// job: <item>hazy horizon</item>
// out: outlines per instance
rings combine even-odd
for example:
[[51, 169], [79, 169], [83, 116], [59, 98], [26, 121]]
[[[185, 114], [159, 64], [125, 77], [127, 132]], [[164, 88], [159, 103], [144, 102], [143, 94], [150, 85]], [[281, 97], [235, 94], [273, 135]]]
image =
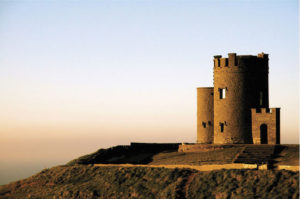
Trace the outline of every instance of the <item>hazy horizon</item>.
[[[227, 58], [227, 53], [231, 53], [256, 55], [262, 52], [269, 54], [269, 91], [270, 107], [281, 107], [281, 144], [299, 144], [299, 37], [298, 0], [254, 1], [243, 0], [237, 1], [186, 1], [174, 0], [158, 1], [154, 0], [144, 1], [133, 0], [129, 1], [27, 1], [23, 1], [0, 1], [0, 90], [2, 94], [0, 100], [0, 184], [28, 176], [41, 169], [66, 162], [81, 155], [93, 152], [98, 149], [133, 142], [196, 142], [196, 87], [213, 86], [213, 55], [222, 55]], [[27, 168], [22, 172], [16, 164], [23, 165]]]

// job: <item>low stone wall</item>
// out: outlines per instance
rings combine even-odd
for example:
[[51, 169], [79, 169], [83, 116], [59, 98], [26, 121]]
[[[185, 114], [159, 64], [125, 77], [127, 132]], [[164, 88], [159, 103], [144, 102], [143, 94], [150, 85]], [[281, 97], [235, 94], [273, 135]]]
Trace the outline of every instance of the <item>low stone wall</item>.
[[228, 144], [194, 144], [180, 144], [178, 148], [178, 152], [205, 152], [210, 151], [221, 150], [227, 148], [239, 147], [243, 147], [242, 145], [234, 144], [236, 145]]
[[232, 163], [234, 164], [230, 164], [212, 165], [170, 165], [144, 165], [126, 164], [94, 164], [94, 166], [99, 166], [103, 167], [107, 166], [111, 166], [130, 167], [150, 167], [169, 168], [183, 168], [194, 169], [200, 171], [208, 171], [226, 169], [257, 169], [257, 165], [255, 164], [248, 164]]
[[260, 170], [268, 170], [268, 165], [266, 164], [261, 164], [263, 165], [259, 165], [258, 168]]
[[300, 168], [299, 170], [299, 166], [295, 166], [285, 165], [280, 165], [276, 168], [283, 170], [284, 170], [298, 171], [299, 173]]
[[233, 163], [231, 164], [214, 165], [205, 165], [195, 166], [191, 166], [188, 168], [195, 169], [201, 171], [208, 171], [224, 169], [257, 169], [257, 165], [255, 164], [243, 164], [237, 163]]
[[141, 152], [158, 152], [171, 150], [173, 151], [177, 151], [178, 149], [179, 143], [143, 143], [131, 142], [130, 147], [132, 149]]
[[[264, 165], [250, 164], [233, 163], [231, 164], [223, 164], [213, 165], [215, 164], [209, 165], [160, 165], [136, 164], [94, 164], [94, 166], [107, 167], [115, 166], [124, 167], [146, 167], [165, 168], [173, 168], [171, 169], [177, 168], [181, 168], [194, 169], [200, 171], [208, 171], [225, 169], [229, 170], [230, 169], [252, 169], [267, 170], [269, 169], [267, 165], [265, 163]], [[292, 171], [299, 172], [299, 166], [279, 165], [276, 170], [288, 170]]]

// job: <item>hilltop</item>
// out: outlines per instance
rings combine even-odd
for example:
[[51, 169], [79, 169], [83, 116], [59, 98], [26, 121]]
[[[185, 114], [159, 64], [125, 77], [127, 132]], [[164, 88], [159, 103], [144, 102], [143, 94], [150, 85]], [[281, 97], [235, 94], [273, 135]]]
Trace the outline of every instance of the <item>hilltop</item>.
[[[255, 151], [257, 153], [249, 155], [255, 156], [253, 158], [260, 163], [268, 157], [262, 156], [257, 152], [261, 152], [264, 155], [269, 153], [271, 161], [274, 166], [283, 165], [299, 166], [299, 145], [264, 145], [266, 146], [258, 145], [221, 145], [211, 151], [206, 148], [189, 152], [182, 152], [178, 151], [179, 143], [167, 144], [137, 143], [131, 143], [131, 145], [122, 145], [113, 147], [106, 149], [100, 149], [93, 153], [80, 157], [69, 162], [68, 165], [83, 164], [96, 164], [100, 163], [105, 164], [138, 164], [161, 165], [196, 165], [219, 164], [226, 164], [234, 162], [246, 152], [250, 149]], [[239, 159], [241, 163], [252, 163], [252, 161]]]
[[[53, 199], [66, 198], [144, 198], [262, 198], [299, 198], [299, 172], [284, 170], [231, 169], [227, 170], [199, 171], [182, 167], [182, 165], [206, 165], [231, 163], [237, 160], [248, 161], [249, 159], [237, 158], [245, 156], [246, 147], [242, 145], [228, 146], [211, 151], [191, 152], [178, 152], [178, 144], [149, 144], [133, 143], [128, 146], [117, 146], [106, 149], [101, 149], [93, 153], [75, 159], [64, 165], [46, 169], [35, 175], [0, 187], [0, 199], [13, 198], [49, 198]], [[274, 166], [283, 164], [294, 165], [299, 165], [299, 145], [283, 145], [271, 156]], [[179, 168], [166, 168], [172, 165]]]

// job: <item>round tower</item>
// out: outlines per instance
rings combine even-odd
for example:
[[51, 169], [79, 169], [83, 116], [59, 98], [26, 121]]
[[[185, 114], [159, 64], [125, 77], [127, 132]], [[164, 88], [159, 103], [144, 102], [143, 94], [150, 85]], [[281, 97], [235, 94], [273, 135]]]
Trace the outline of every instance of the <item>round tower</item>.
[[213, 102], [214, 98], [213, 96], [214, 92], [214, 88], [212, 87], [200, 87], [202, 88], [197, 88], [197, 143], [204, 143], [209, 144], [213, 143], [213, 138], [214, 130], [213, 132], [214, 108], [214, 104]]
[[214, 56], [214, 144], [237, 143], [252, 143], [251, 122], [251, 108], [268, 107], [269, 103], [268, 90], [268, 55], [263, 53], [256, 56], [246, 55], [238, 56], [234, 53], [230, 53], [227, 58], [223, 58], [220, 56]]

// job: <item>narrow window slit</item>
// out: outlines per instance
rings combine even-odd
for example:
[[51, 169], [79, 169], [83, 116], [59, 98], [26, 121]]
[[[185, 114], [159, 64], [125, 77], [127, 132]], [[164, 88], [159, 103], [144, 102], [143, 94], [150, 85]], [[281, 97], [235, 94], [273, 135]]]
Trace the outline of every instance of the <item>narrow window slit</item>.
[[219, 88], [219, 98], [221, 99], [225, 99], [226, 95], [226, 89], [224, 88]]
[[224, 125], [225, 127], [224, 123], [220, 123], [220, 132], [222, 132], [223, 134], [224, 130]]

